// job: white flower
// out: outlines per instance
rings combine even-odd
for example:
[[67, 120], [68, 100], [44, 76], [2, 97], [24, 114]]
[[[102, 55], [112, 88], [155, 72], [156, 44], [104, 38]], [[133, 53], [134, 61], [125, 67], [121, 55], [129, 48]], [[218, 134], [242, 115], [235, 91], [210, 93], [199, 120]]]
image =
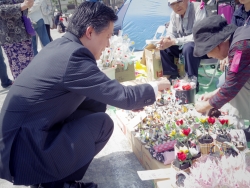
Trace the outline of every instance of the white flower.
[[190, 148], [189, 150], [191, 155], [194, 156], [196, 156], [199, 152], [194, 148]]

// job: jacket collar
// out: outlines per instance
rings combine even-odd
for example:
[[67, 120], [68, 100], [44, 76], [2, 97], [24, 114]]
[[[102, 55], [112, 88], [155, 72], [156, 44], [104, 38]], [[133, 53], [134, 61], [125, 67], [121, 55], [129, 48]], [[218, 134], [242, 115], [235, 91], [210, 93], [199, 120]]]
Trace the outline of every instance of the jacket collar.
[[89, 57], [95, 60], [94, 56], [89, 50], [89, 49], [84, 46], [79, 39], [80, 38], [78, 38], [73, 34], [69, 32], [67, 32], [61, 37], [64, 37], [72, 41], [80, 44], [81, 45], [85, 48], [86, 48], [88, 53]]
[[66, 38], [67, 38], [72, 41], [76, 42], [82, 45], [83, 45], [79, 39], [80, 38], [78, 38], [73, 34], [69, 32], [67, 32], [62, 36]]
[[247, 15], [247, 12], [245, 10], [244, 5], [240, 6], [234, 13], [234, 16], [239, 16], [237, 17], [245, 18], [245, 15]]

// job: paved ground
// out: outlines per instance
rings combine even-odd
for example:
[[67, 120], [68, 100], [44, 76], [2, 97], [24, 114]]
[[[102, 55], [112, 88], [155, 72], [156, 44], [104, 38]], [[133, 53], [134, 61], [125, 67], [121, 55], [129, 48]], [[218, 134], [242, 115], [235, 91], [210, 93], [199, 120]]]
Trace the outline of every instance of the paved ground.
[[[125, 137], [118, 127], [116, 125], [114, 132], [110, 140], [103, 150], [97, 155], [91, 164], [83, 180], [86, 182], [93, 181], [99, 184], [99, 188], [153, 188], [153, 181], [148, 181], [142, 182], [137, 175], [137, 171], [143, 169], [133, 153], [130, 146], [127, 141]], [[4, 180], [0, 179], [0, 188], [25, 188], [25, 186], [14, 186], [10, 183]], [[0, 109], [8, 92], [8, 89], [4, 89], [0, 88]], [[63, 34], [58, 33], [56, 30], [52, 30], [52, 38], [54, 39], [62, 36]], [[11, 73], [8, 64], [8, 76], [12, 79]], [[5, 55], [5, 61], [7, 65], [7, 59]], [[112, 111], [110, 110], [109, 112], [112, 117]]]

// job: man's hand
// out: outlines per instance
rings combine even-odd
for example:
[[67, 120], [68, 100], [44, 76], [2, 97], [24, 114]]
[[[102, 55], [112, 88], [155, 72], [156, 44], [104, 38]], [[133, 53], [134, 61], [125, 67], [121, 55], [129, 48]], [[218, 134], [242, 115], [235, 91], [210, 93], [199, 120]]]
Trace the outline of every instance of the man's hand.
[[156, 82], [158, 86], [158, 90], [161, 91], [167, 90], [170, 89], [171, 85], [169, 80], [167, 78], [163, 77], [162, 78], [158, 78], [156, 81]]
[[197, 112], [204, 114], [208, 113], [211, 108], [213, 108], [209, 103], [208, 101], [197, 101], [195, 104], [195, 108]]
[[163, 37], [159, 43], [157, 43], [157, 47], [159, 50], [163, 50], [168, 48], [175, 44], [175, 41], [171, 40], [171, 38], [169, 37], [165, 37], [164, 39]]
[[24, 0], [23, 4], [22, 2], [21, 5], [21, 11], [25, 10], [32, 7], [34, 3], [34, 0]]

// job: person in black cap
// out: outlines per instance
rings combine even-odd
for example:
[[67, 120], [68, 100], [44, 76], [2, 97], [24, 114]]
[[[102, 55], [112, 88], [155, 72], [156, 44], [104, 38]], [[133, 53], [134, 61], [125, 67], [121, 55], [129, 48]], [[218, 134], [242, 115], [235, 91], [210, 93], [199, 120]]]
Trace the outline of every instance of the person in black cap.
[[228, 56], [229, 61], [229, 65], [225, 83], [218, 89], [201, 97], [201, 101], [198, 101], [195, 105], [196, 110], [201, 113], [206, 113], [212, 108], [220, 109], [225, 104], [228, 102], [233, 106], [229, 113], [240, 119], [250, 120], [250, 99], [249, 101], [250, 92], [250, 26], [243, 26], [238, 28], [232, 24], [228, 25], [226, 19], [218, 15], [208, 17], [201, 21], [193, 28], [193, 32], [195, 45], [194, 52], [194, 56], [200, 57], [206, 54], [210, 57], [216, 58], [221, 60]]

